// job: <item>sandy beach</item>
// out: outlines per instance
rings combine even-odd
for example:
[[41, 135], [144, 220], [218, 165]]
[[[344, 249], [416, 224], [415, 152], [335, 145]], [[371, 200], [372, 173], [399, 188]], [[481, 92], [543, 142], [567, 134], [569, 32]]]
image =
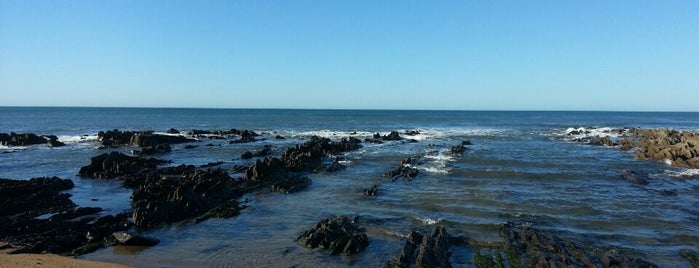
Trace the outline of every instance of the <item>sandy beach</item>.
[[13, 249], [0, 250], [0, 267], [44, 267], [67, 268], [71, 267], [94, 268], [126, 268], [131, 266], [109, 263], [81, 260], [70, 257], [63, 256], [52, 254], [7, 254]]

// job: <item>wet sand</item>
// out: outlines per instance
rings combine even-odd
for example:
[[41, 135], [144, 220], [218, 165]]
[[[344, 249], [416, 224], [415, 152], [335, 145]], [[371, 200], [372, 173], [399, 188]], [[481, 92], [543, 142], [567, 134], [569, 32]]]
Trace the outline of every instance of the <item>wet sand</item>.
[[82, 260], [69, 257], [52, 254], [7, 254], [13, 249], [0, 250], [0, 267], [45, 267], [66, 268], [70, 267], [93, 268], [127, 268], [132, 266], [111, 263]]

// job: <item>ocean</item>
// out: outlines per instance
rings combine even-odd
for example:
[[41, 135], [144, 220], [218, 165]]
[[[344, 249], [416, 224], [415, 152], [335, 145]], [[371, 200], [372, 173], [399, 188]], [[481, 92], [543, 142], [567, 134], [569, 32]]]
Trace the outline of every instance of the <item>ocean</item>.
[[[181, 131], [196, 129], [207, 130], [249, 129], [261, 134], [256, 143], [230, 144], [225, 141], [202, 139], [195, 149], [185, 150], [185, 144], [174, 144], [172, 152], [154, 156], [173, 162], [169, 165], [191, 164], [198, 165], [221, 161], [224, 168], [255, 163], [239, 157], [247, 150], [259, 150], [268, 144], [277, 157], [287, 148], [308, 140], [314, 135], [336, 139], [351, 136], [364, 140], [376, 133], [418, 131], [417, 135], [404, 137], [417, 141], [389, 141], [381, 144], [363, 143], [361, 149], [347, 153], [341, 161], [348, 168], [334, 173], [311, 173], [312, 184], [300, 192], [289, 194], [261, 191], [245, 195], [242, 199], [247, 207], [238, 216], [201, 222], [185, 221], [143, 233], [161, 240], [160, 244], [147, 248], [108, 247], [78, 258], [114, 262], [144, 267], [305, 267], [332, 266], [381, 267], [385, 262], [399, 255], [404, 241], [411, 230], [431, 230], [437, 225], [445, 226], [451, 235], [482, 243], [502, 241], [498, 231], [503, 222], [512, 220], [528, 222], [540, 229], [589, 245], [629, 252], [664, 267], [691, 267], [678, 253], [684, 250], [699, 252], [699, 181], [682, 175], [698, 174], [699, 170], [674, 167], [660, 161], [634, 159], [633, 152], [602, 146], [592, 146], [573, 141], [566, 133], [572, 128], [598, 129], [633, 127], [699, 131], [699, 113], [622, 112], [449, 111], [241, 109], [109, 108], [0, 107], [0, 132], [34, 133], [40, 135], [55, 135], [68, 146], [53, 148], [43, 145], [16, 147], [0, 147], [0, 177], [14, 179], [54, 176], [72, 179], [76, 186], [68, 191], [77, 205], [103, 207], [105, 215], [129, 210], [131, 190], [122, 187], [119, 181], [91, 179], [75, 176], [81, 166], [89, 165], [91, 157], [113, 150], [129, 153], [136, 148], [98, 149], [97, 132], [109, 130], [151, 130], [163, 133], [172, 127]], [[305, 248], [295, 241], [298, 236], [321, 220], [334, 215], [357, 216], [370, 241], [368, 248], [356, 256], [330, 255], [327, 251]], [[383, 174], [400, 164], [405, 157], [418, 157], [419, 176], [411, 180], [385, 178]], [[473, 249], [466, 245], [454, 245], [451, 263], [458, 267], [470, 265]], [[650, 185], [637, 185], [624, 180], [620, 172], [625, 168], [650, 174]], [[471, 142], [462, 155], [450, 154], [449, 148], [466, 140]], [[362, 190], [378, 184], [377, 196], [364, 196]], [[674, 191], [677, 195], [661, 195], [661, 191]], [[231, 177], [241, 176], [230, 170]], [[287, 139], [274, 139], [279, 134]]]

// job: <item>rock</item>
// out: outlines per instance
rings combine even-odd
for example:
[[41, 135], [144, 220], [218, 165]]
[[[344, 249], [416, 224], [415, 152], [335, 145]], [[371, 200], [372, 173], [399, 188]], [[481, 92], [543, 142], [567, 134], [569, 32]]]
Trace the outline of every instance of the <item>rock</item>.
[[617, 145], [607, 136], [602, 137], [598, 136], [594, 136], [596, 137], [592, 137], [589, 139], [589, 143], [590, 145], [599, 146], [606, 146], [610, 147], [615, 146]]
[[58, 140], [57, 136], [53, 135], [44, 136], [47, 140], [49, 147], [61, 147], [66, 145], [65, 143], [58, 141]]
[[174, 128], [170, 128], [166, 133], [171, 134], [180, 134], [180, 130], [179, 132], [178, 130]]
[[640, 175], [635, 172], [634, 171], [625, 169], [621, 171], [622, 175], [623, 175], [624, 179], [630, 182], [638, 184], [645, 185], [649, 184], [648, 180], [644, 176]]
[[[70, 195], [60, 192], [74, 187], [72, 181], [54, 178], [37, 178], [29, 180], [10, 180], [0, 179], [0, 218], [3, 223], [0, 227], [0, 239], [17, 249], [10, 253], [51, 253], [69, 255], [76, 255], [90, 252], [106, 245], [106, 237], [113, 232], [130, 228], [125, 213], [115, 216], [109, 215], [100, 217], [101, 208], [78, 208], [70, 199]], [[36, 218], [45, 215], [50, 217]]]
[[404, 133], [404, 135], [411, 136], [419, 135], [420, 133], [419, 131], [415, 130], [406, 130]]
[[183, 136], [163, 135], [159, 134], [145, 133], [137, 133], [131, 137], [130, 145], [142, 147], [155, 146], [162, 144], [177, 144], [182, 143], [193, 142], [197, 140], [187, 138]]
[[557, 237], [532, 228], [527, 224], [516, 224], [512, 222], [508, 222], [503, 225], [501, 234], [505, 240], [505, 244], [504, 248], [508, 256], [510, 264], [515, 263], [517, 264], [512, 266], [529, 267], [639, 267], [658, 267], [655, 265], [643, 260], [630, 257], [618, 255], [612, 251], [605, 253], [600, 253], [599, 248], [587, 249], [578, 247], [574, 242], [563, 240]]
[[114, 232], [112, 235], [116, 240], [118, 244], [130, 246], [153, 246], [159, 243], [159, 239], [151, 238], [134, 234], [123, 231], [118, 232]]
[[247, 143], [258, 141], [254, 138], [259, 135], [253, 131], [249, 130], [245, 130], [241, 132], [238, 134], [242, 137], [238, 140], [231, 141], [228, 143], [232, 144]]
[[112, 147], [127, 146], [131, 144], [131, 140], [134, 135], [139, 134], [151, 134], [154, 132], [150, 131], [133, 132], [131, 131], [121, 131], [117, 129], [113, 129], [115, 130], [101, 131], [98, 134], [98, 139], [103, 147]]
[[374, 185], [370, 188], [364, 189], [365, 190], [363, 192], [365, 196], [375, 196], [377, 193], [378, 189], [378, 185]]
[[157, 144], [159, 145], [143, 147], [140, 151], [134, 151], [134, 154], [137, 155], [141, 156], [145, 155], [160, 154], [170, 152], [172, 149], [170, 145], [168, 144]]
[[360, 141], [355, 138], [344, 138], [338, 142], [334, 142], [327, 138], [323, 138], [315, 136], [308, 142], [287, 149], [281, 159], [287, 168], [293, 171], [314, 171], [321, 170], [323, 163], [323, 158], [327, 155], [335, 155], [361, 148]]
[[392, 131], [387, 135], [382, 136], [378, 133], [375, 133], [372, 138], [373, 139], [367, 139], [364, 141], [372, 143], [377, 143], [379, 144], [384, 142], [385, 141], [394, 141], [401, 140], [400, 134], [396, 131]]
[[416, 164], [416, 159], [408, 157], [402, 160], [400, 165], [388, 172], [384, 174], [384, 177], [392, 178], [395, 182], [398, 178], [403, 178], [407, 180], [411, 180], [415, 178], [419, 173], [419, 169], [412, 166], [412, 165]]
[[212, 162], [205, 164], [199, 166], [202, 168], [208, 168], [220, 165], [224, 163], [223, 161], [218, 161], [216, 162]]
[[296, 239], [304, 246], [310, 248], [316, 248], [329, 249], [332, 255], [343, 253], [347, 255], [352, 255], [360, 252], [368, 246], [369, 242], [368, 238], [363, 229], [359, 228], [355, 223], [344, 216], [328, 218], [320, 222], [314, 227], [306, 231]]
[[0, 133], [0, 145], [7, 146], [24, 146], [40, 144], [44, 144], [48, 142], [48, 140], [33, 133], [25, 133], [19, 134], [12, 132], [8, 134], [6, 133]]
[[305, 176], [296, 175], [294, 176], [286, 176], [279, 179], [271, 185], [272, 190], [283, 193], [292, 193], [297, 192], [303, 190], [307, 186], [311, 184], [311, 180]]
[[106, 153], [92, 158], [90, 165], [82, 167], [78, 173], [79, 176], [86, 177], [106, 179], [110, 179], [119, 176], [135, 173], [147, 168], [154, 168], [159, 164], [167, 162], [153, 158], [132, 157], [118, 152], [112, 152], [108, 154]]
[[458, 144], [460, 145], [452, 146], [450, 149], [451, 154], [462, 154], [465, 149], [465, 146], [462, 144]]
[[187, 145], [183, 147], [185, 148], [183, 149], [193, 149], [197, 148], [197, 145]]
[[275, 138], [275, 139], [280, 140], [286, 139], [286, 138], [280, 135], [276, 135]]
[[398, 259], [393, 260], [386, 263], [385, 267], [413, 267], [413, 265], [418, 268], [425, 267], [452, 267], [449, 258], [451, 254], [448, 235], [444, 227], [437, 226], [431, 236], [425, 235], [416, 231], [411, 232], [404, 246]]
[[143, 228], [152, 228], [179, 221], [200, 216], [242, 195], [238, 182], [233, 179], [222, 169], [195, 170], [193, 166], [181, 166], [179, 167], [162, 169], [149, 172], [141, 176], [140, 182], [133, 183], [139, 186], [132, 195], [132, 217], [136, 226]]

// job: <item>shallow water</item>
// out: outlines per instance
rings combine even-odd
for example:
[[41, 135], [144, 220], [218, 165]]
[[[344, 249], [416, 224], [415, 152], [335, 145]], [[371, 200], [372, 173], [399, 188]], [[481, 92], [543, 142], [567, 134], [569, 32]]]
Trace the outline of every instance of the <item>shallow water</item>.
[[[244, 196], [247, 207], [239, 216], [227, 219], [212, 219], [198, 224], [184, 222], [144, 233], [162, 240], [156, 247], [136, 249], [121, 247], [106, 248], [80, 258], [124, 263], [144, 267], [239, 267], [244, 266], [289, 267], [343, 266], [376, 267], [398, 255], [410, 230], [432, 230], [436, 224], [445, 225], [450, 234], [481, 242], [500, 241], [499, 225], [506, 220], [521, 220], [583, 243], [629, 251], [665, 267], [690, 267], [678, 254], [682, 250], [699, 251], [699, 181], [683, 178], [676, 175], [694, 171], [671, 167], [662, 162], [634, 160], [632, 153], [606, 147], [595, 147], [568, 141], [563, 134], [568, 127], [656, 127], [699, 130], [699, 113], [507, 112], [260, 110], [71, 108], [0, 108], [0, 132], [29, 132], [58, 135], [69, 146], [51, 149], [41, 145], [21, 148], [0, 148], [0, 177], [22, 179], [43, 176], [55, 176], [74, 179], [73, 200], [81, 206], [100, 206], [110, 214], [128, 210], [130, 191], [113, 182], [74, 177], [80, 167], [89, 164], [90, 158], [107, 151], [97, 149], [96, 132], [109, 129], [165, 131], [172, 127], [182, 130], [197, 129], [254, 129], [266, 140], [248, 144], [229, 144], [225, 141], [207, 140], [197, 143], [197, 149], [184, 150], [184, 144], [174, 145], [173, 152], [157, 157], [173, 161], [173, 165], [224, 161], [223, 168], [254, 162], [238, 158], [243, 151], [272, 145], [277, 155], [287, 147], [306, 141], [314, 134], [337, 139], [350, 135], [365, 138], [376, 132], [418, 130], [417, 143], [398, 141], [381, 144], [363, 143], [363, 148], [345, 155], [346, 169], [340, 172], [311, 174], [312, 184], [303, 191], [292, 194], [257, 192]], [[334, 215], [356, 215], [369, 236], [370, 246], [358, 256], [330, 256], [328, 252], [304, 248], [295, 242], [296, 237], [322, 219]], [[384, 179], [383, 174], [399, 164], [404, 157], [418, 157], [419, 176], [412, 181]], [[651, 173], [651, 184], [643, 186], [624, 181], [619, 172], [623, 168]], [[457, 244], [452, 261], [456, 266], [469, 266], [471, 248]], [[468, 139], [473, 143], [460, 157], [449, 154], [449, 147]], [[379, 184], [378, 196], [364, 197], [361, 190]], [[662, 196], [661, 190], [675, 190], [678, 196]], [[286, 136], [285, 140], [274, 140], [275, 135]], [[125, 153], [135, 148], [121, 148]], [[211, 141], [215, 146], [203, 146]]]

